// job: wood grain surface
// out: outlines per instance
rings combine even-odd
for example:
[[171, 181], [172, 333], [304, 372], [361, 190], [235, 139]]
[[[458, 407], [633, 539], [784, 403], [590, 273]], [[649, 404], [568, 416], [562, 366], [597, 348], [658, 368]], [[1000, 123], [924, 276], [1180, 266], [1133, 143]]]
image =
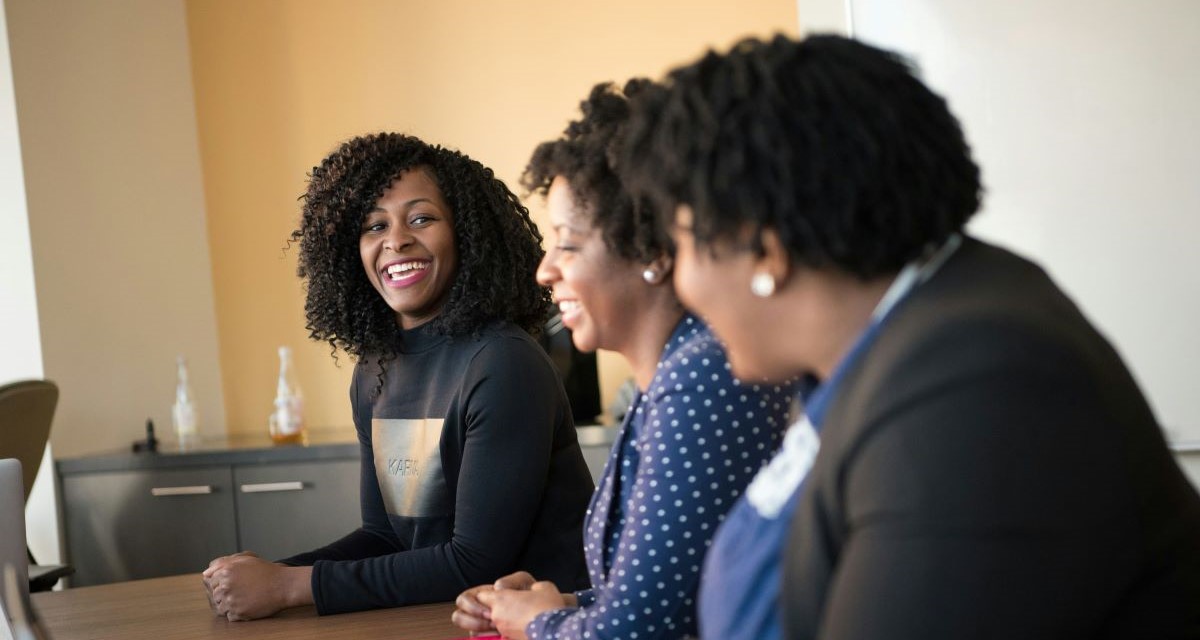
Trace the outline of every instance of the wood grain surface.
[[55, 640], [74, 640], [119, 638], [125, 640], [239, 639], [243, 638], [303, 640], [307, 639], [334, 640], [344, 638], [388, 638], [398, 640], [445, 640], [467, 635], [450, 623], [453, 603], [423, 605], [319, 617], [313, 607], [289, 609], [272, 618], [245, 622], [230, 622], [214, 615], [209, 606], [199, 574], [192, 574], [33, 594], [34, 608]]

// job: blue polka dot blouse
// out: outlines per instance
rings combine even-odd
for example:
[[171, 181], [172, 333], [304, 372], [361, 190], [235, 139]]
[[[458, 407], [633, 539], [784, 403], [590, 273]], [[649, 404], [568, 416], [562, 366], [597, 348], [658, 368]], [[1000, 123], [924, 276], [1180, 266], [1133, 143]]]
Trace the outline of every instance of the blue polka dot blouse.
[[580, 606], [544, 612], [525, 629], [530, 639], [565, 638], [643, 640], [697, 635], [696, 600], [703, 557], [720, 522], [758, 470], [775, 453], [787, 424], [794, 388], [741, 384], [732, 377], [722, 348], [709, 329], [695, 317], [685, 315], [666, 344], [654, 379], [628, 411], [586, 516], [585, 555], [593, 589], [577, 593]]

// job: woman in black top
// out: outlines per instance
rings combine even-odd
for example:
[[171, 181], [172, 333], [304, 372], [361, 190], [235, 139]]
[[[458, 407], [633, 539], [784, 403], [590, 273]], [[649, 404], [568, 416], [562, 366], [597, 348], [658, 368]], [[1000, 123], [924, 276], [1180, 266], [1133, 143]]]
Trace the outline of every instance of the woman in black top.
[[362, 451], [362, 527], [328, 546], [274, 564], [245, 553], [216, 559], [203, 574], [216, 613], [237, 620], [269, 616], [286, 607], [313, 604], [323, 614], [453, 599], [462, 589], [529, 566], [579, 588], [587, 585], [580, 544], [582, 519], [593, 486], [577, 441], [565, 393], [548, 357], [532, 338], [548, 307], [548, 293], [534, 283], [542, 239], [526, 210], [490, 169], [462, 154], [403, 135], [384, 133], [349, 140], [312, 171], [304, 203], [301, 227], [291, 235], [300, 244], [299, 274], [307, 284], [306, 315], [310, 335], [357, 359], [350, 398]]

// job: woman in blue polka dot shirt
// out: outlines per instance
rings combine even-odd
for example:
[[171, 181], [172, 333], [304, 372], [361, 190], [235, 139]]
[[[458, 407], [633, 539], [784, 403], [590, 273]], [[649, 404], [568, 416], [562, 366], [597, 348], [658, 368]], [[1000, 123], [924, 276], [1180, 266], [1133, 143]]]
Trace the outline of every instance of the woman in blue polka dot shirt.
[[571, 124], [563, 138], [537, 147], [524, 176], [525, 187], [546, 195], [555, 243], [539, 267], [538, 281], [550, 288], [578, 349], [618, 351], [629, 362], [640, 392], [628, 412], [586, 516], [584, 545], [592, 589], [563, 595], [556, 586], [521, 572], [462, 594], [453, 621], [470, 632], [497, 629], [508, 638], [676, 638], [697, 635], [696, 600], [703, 558], [716, 529], [752, 477], [776, 450], [786, 427], [792, 388], [741, 384], [732, 377], [723, 349], [704, 323], [684, 311], [673, 292], [670, 245], [645, 204], [631, 200], [609, 163], [609, 152], [629, 112], [626, 96], [659, 89], [646, 81], [631, 81], [622, 92], [610, 85], [598, 85], [583, 104], [584, 119]]

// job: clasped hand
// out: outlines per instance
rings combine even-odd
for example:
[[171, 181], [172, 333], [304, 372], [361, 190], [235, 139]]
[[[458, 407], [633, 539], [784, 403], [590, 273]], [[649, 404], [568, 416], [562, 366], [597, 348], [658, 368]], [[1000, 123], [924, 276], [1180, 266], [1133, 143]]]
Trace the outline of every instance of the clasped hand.
[[248, 620], [270, 616], [285, 608], [312, 603], [311, 581], [311, 567], [292, 567], [266, 561], [251, 552], [242, 552], [213, 560], [202, 575], [209, 602], [215, 613], [232, 621]]
[[574, 594], [561, 594], [554, 583], [547, 581], [536, 581], [532, 575], [526, 572], [517, 572], [501, 578], [491, 585], [483, 585], [466, 590], [456, 600], [456, 610], [452, 615], [452, 622], [464, 630], [471, 632], [498, 632], [508, 639], [525, 640], [525, 628], [539, 613], [568, 606], [575, 606]]

